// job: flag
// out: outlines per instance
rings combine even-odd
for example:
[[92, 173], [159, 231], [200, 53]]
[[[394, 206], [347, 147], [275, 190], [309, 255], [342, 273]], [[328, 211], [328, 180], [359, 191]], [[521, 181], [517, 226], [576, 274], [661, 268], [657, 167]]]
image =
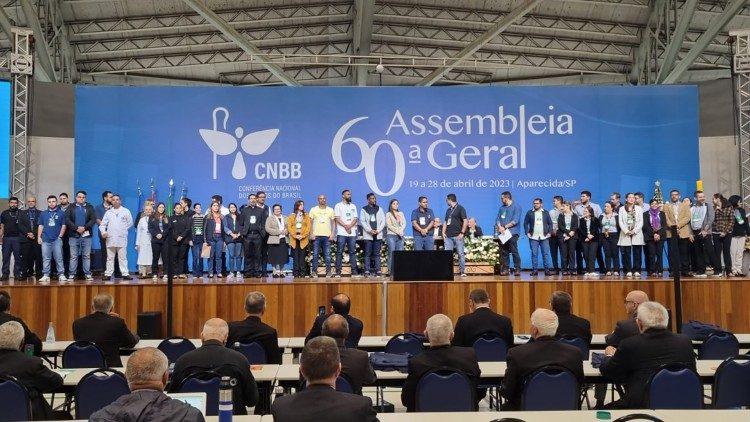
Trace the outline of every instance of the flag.
[[137, 183], [138, 203], [138, 212], [142, 212], [143, 210], [143, 196], [139, 180], [137, 178]]
[[173, 215], [174, 199], [174, 183], [172, 179], [170, 179], [169, 186], [169, 193], [167, 202], [166, 207], [166, 214], [171, 217]]

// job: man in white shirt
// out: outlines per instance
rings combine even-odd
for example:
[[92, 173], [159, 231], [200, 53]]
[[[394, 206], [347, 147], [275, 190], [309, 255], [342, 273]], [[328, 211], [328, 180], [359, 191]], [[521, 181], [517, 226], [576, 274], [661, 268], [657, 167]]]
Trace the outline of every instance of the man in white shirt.
[[342, 193], [342, 201], [336, 204], [334, 208], [336, 227], [337, 240], [336, 263], [336, 278], [341, 278], [343, 252], [346, 245], [349, 253], [352, 277], [361, 277], [357, 270], [356, 254], [355, 253], [356, 246], [358, 217], [357, 216], [357, 208], [351, 201], [352, 196], [350, 190], [344, 190]]
[[115, 254], [117, 254], [119, 261], [119, 267], [125, 280], [133, 280], [128, 271], [127, 255], [128, 235], [128, 231], [133, 225], [133, 219], [129, 210], [121, 206], [121, 197], [115, 193], [112, 197], [112, 207], [107, 210], [103, 217], [99, 228], [101, 236], [106, 242], [107, 258], [104, 278], [107, 279], [113, 275]]

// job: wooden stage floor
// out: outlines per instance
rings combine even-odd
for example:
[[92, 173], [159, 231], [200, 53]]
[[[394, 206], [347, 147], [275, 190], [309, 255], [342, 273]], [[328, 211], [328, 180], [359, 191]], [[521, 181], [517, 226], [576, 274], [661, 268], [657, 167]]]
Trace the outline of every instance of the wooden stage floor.
[[[213, 316], [235, 321], [244, 318], [244, 296], [255, 289], [267, 296], [267, 308], [264, 321], [277, 329], [281, 337], [305, 336], [321, 306], [327, 306], [331, 297], [340, 291], [352, 297], [352, 315], [364, 320], [364, 335], [391, 335], [406, 331], [423, 331], [427, 318], [436, 313], [445, 313], [454, 320], [468, 311], [468, 293], [475, 288], [484, 288], [489, 292], [493, 309], [512, 318], [515, 332], [529, 332], [529, 314], [537, 307], [549, 307], [549, 298], [554, 290], [565, 290], [573, 296], [573, 312], [591, 321], [593, 333], [610, 332], [616, 321], [625, 318], [623, 300], [628, 291], [639, 288], [669, 308], [674, 308], [674, 286], [671, 277], [647, 278], [561, 276], [532, 276], [526, 271], [516, 276], [481, 275], [455, 278], [453, 282], [437, 281], [393, 281], [383, 278], [248, 278], [241, 280], [200, 278], [174, 281], [174, 314], [173, 335], [198, 338], [203, 322]], [[134, 280], [80, 281], [42, 285], [32, 281], [0, 282], [0, 289], [8, 290], [12, 297], [11, 313], [20, 316], [40, 337], [45, 333], [49, 322], [55, 322], [58, 340], [72, 340], [71, 324], [74, 320], [90, 312], [90, 300], [96, 293], [107, 292], [115, 297], [115, 311], [125, 319], [132, 330], [136, 330], [138, 312], [162, 311], [162, 327], [166, 336], [166, 282], [135, 278]], [[682, 278], [683, 320], [694, 319], [716, 323], [734, 332], [750, 332], [750, 278], [712, 278]]]

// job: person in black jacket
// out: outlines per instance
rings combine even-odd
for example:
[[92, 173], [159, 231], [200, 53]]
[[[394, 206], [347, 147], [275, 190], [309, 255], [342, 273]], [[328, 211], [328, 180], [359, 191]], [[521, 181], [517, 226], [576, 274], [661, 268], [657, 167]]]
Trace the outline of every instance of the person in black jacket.
[[176, 361], [172, 376], [170, 391], [178, 392], [182, 382], [192, 374], [196, 372], [213, 370], [223, 375], [230, 375], [238, 381], [233, 390], [234, 415], [247, 415], [246, 406], [251, 407], [257, 404], [259, 395], [255, 380], [250, 370], [250, 365], [246, 357], [239, 352], [225, 347], [228, 336], [228, 324], [223, 319], [213, 318], [205, 322], [201, 335], [203, 345], [199, 348], [184, 354]]
[[41, 244], [38, 243], [37, 237], [41, 210], [36, 208], [36, 197], [32, 196], [28, 196], [26, 202], [26, 209], [20, 211], [18, 215], [18, 229], [20, 233], [20, 238], [21, 260], [23, 263], [20, 269], [21, 273], [20, 278], [31, 277], [35, 276], [39, 280], [42, 276], [42, 259]]
[[532, 268], [531, 275], [535, 277], [538, 273], [537, 267], [538, 261], [538, 256], [541, 251], [545, 276], [551, 276], [551, 260], [549, 242], [552, 234], [553, 226], [549, 212], [542, 208], [542, 198], [534, 198], [533, 203], [533, 208], [526, 213], [523, 222], [524, 233], [528, 236], [532, 257]]
[[282, 364], [282, 354], [278, 344], [278, 337], [277, 330], [261, 321], [261, 319], [266, 309], [266, 299], [263, 293], [257, 291], [248, 293], [245, 299], [245, 310], [248, 315], [246, 319], [239, 321], [234, 321], [229, 323], [229, 332], [227, 342], [227, 347], [235, 347], [235, 342], [246, 343], [258, 342], [263, 348], [266, 354], [268, 364]]
[[15, 377], [28, 391], [31, 404], [31, 420], [48, 420], [54, 418], [53, 412], [48, 402], [44, 399], [43, 394], [51, 392], [62, 386], [63, 382], [62, 377], [45, 366], [41, 358], [26, 355], [19, 350], [24, 345], [24, 328], [18, 321], [9, 321], [0, 325], [0, 375]]
[[595, 272], [595, 265], [599, 248], [600, 226], [599, 220], [595, 215], [592, 207], [589, 205], [584, 207], [583, 212], [583, 216], [579, 221], [578, 232], [578, 236], [583, 249], [583, 254], [586, 264], [586, 277], [598, 277], [599, 274]]
[[159, 202], [156, 206], [155, 210], [149, 221], [149, 232], [151, 235], [151, 242], [153, 258], [152, 261], [152, 273], [154, 281], [158, 279], [159, 269], [159, 260], [161, 259], [163, 270], [163, 280], [167, 279], [166, 269], [167, 259], [165, 246], [165, 242], [168, 237], [170, 224], [169, 219], [166, 214], [166, 207], [163, 202]]
[[551, 365], [561, 366], [571, 371], [581, 385], [584, 380], [583, 368], [580, 350], [573, 346], [559, 342], [554, 337], [558, 327], [558, 319], [556, 314], [550, 310], [544, 309], [536, 309], [531, 316], [531, 335], [534, 341], [510, 349], [507, 356], [507, 368], [500, 389], [501, 395], [507, 399], [501, 410], [516, 410], [520, 408], [524, 382], [528, 376], [538, 369]]
[[323, 322], [332, 314], [343, 315], [349, 325], [349, 334], [346, 340], [346, 346], [356, 348], [362, 335], [363, 329], [363, 325], [362, 321], [350, 315], [351, 301], [347, 294], [339, 293], [331, 299], [331, 304], [330, 313], [317, 316], [308, 334], [305, 339], [305, 343], [316, 337], [321, 335]]
[[743, 256], [745, 248], [746, 237], [750, 235], [750, 222], [748, 222], [746, 213], [742, 206], [742, 201], [740, 195], [733, 195], [729, 197], [728, 201], [733, 209], [733, 214], [735, 221], [731, 234], [732, 238], [731, 240], [730, 253], [732, 257], [732, 266], [731, 271], [727, 270], [728, 275], [733, 276], [742, 276], [743, 266]]
[[185, 259], [190, 240], [192, 222], [184, 212], [182, 205], [179, 203], [174, 205], [174, 214], [170, 219], [170, 230], [169, 237], [171, 240], [171, 252], [172, 272], [176, 278], [187, 279], [185, 272], [184, 274], [185, 263]]
[[351, 383], [354, 394], [362, 394], [362, 385], [373, 385], [376, 381], [376, 375], [369, 359], [369, 355], [367, 352], [353, 348], [346, 347], [345, 342], [349, 332], [348, 324], [346, 320], [342, 315], [334, 314], [327, 318], [323, 324], [322, 331], [322, 335], [330, 337], [335, 340], [339, 350], [341, 365], [341, 374], [346, 376]]
[[245, 277], [261, 277], [263, 272], [262, 265], [262, 249], [266, 234], [265, 229], [265, 221], [268, 215], [267, 211], [258, 205], [255, 201], [241, 209], [241, 231], [243, 242], [245, 258], [244, 267], [244, 273]]
[[469, 306], [471, 313], [459, 317], [456, 323], [452, 344], [455, 346], [472, 347], [475, 340], [485, 334], [489, 334], [502, 338], [506, 343], [509, 348], [514, 345], [514, 337], [512, 323], [508, 317], [495, 313], [490, 307], [490, 298], [486, 290], [482, 289], [473, 289], [469, 295]]
[[578, 222], [578, 216], [572, 210], [571, 204], [566, 200], [563, 204], [563, 211], [558, 216], [558, 236], [560, 244], [560, 254], [562, 258], [562, 275], [572, 275], [576, 274], [576, 260], [575, 253], [577, 240]]
[[87, 281], [93, 281], [90, 265], [91, 253], [91, 247], [93, 228], [96, 221], [96, 214], [93, 206], [87, 203], [87, 196], [86, 192], [81, 190], [76, 193], [75, 204], [67, 208], [65, 212], [65, 221], [67, 226], [68, 242], [70, 248], [69, 275], [74, 278], [77, 276], [79, 255], [81, 256], [82, 266], [82, 271]]
[[275, 398], [271, 411], [274, 422], [348, 422], [352, 421], [363, 422], [374, 422], [378, 421], [370, 398], [336, 391], [335, 388], [336, 380], [341, 371], [341, 365], [339, 351], [335, 341], [329, 337], [322, 336], [314, 339], [305, 345], [300, 360], [300, 371], [308, 384], [306, 388], [294, 394]]
[[580, 338], [590, 345], [592, 338], [592, 333], [590, 323], [587, 319], [583, 318], [571, 313], [572, 305], [572, 298], [569, 293], [562, 291], [555, 291], [552, 295], [550, 302], [552, 309], [558, 317], [558, 328], [554, 337], [559, 338], [572, 336]]
[[607, 276], [615, 275], [619, 276], [620, 267], [619, 252], [619, 248], [618, 244], [620, 227], [619, 226], [619, 220], [617, 212], [617, 208], [613, 203], [608, 201], [604, 205], [603, 213], [599, 216], [601, 231], [600, 242], [604, 251], [604, 270]]
[[100, 293], [95, 296], [92, 301], [92, 313], [73, 322], [72, 329], [75, 341], [91, 341], [100, 347], [104, 353], [106, 361], [108, 367], [123, 367], [119, 352], [120, 348], [132, 348], [138, 343], [139, 337], [131, 332], [122, 318], [112, 312], [114, 300], [110, 294]]
[[685, 364], [694, 370], [696, 369], [695, 357], [691, 339], [685, 335], [672, 333], [667, 330], [668, 314], [664, 306], [656, 302], [645, 302], [638, 305], [636, 321], [641, 335], [632, 336], [622, 341], [617, 349], [613, 352], [609, 347], [605, 352], [611, 358], [604, 361], [600, 368], [601, 374], [614, 382], [622, 382], [624, 387], [624, 396], [617, 401], [606, 405], [610, 408], [644, 409], [648, 407], [647, 390], [647, 383], [651, 376], [663, 365], [673, 363]]
[[0, 324], [10, 321], [15, 321], [21, 324], [24, 330], [24, 342], [22, 350], [28, 345], [34, 346], [34, 356], [40, 356], [42, 351], [42, 343], [39, 337], [33, 332], [29, 328], [22, 319], [10, 314], [9, 311], [11, 304], [11, 298], [8, 292], [4, 290], [0, 290]]
[[661, 276], [663, 269], [663, 241], [666, 237], [666, 217], [663, 211], [660, 210], [658, 200], [651, 198], [649, 210], [644, 212], [643, 217], [643, 228], [644, 240], [646, 244], [647, 255], [646, 268], [649, 276]]

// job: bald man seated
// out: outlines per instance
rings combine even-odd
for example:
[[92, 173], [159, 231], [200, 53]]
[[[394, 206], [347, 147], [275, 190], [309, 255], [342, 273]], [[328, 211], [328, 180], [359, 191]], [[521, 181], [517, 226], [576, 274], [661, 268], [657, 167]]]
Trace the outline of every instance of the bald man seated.
[[507, 399], [501, 410], [520, 410], [521, 400], [525, 379], [535, 371], [545, 366], [552, 365], [561, 366], [571, 371], [581, 385], [584, 380], [583, 368], [580, 350], [574, 346], [559, 342], [555, 337], [558, 327], [558, 317], [553, 311], [546, 309], [536, 309], [531, 316], [531, 335], [535, 341], [509, 349], [507, 357], [507, 366], [500, 390], [501, 395]]
[[643, 291], [639, 290], [635, 290], [628, 293], [625, 298], [624, 305], [628, 318], [617, 322], [613, 332], [604, 337], [607, 345], [616, 348], [623, 339], [639, 334], [639, 330], [635, 320], [636, 319], [638, 306], [642, 303], [649, 301], [649, 296]]
[[329, 313], [325, 315], [321, 315], [317, 316], [308, 334], [305, 339], [305, 343], [316, 337], [321, 335], [323, 323], [329, 315], [336, 314], [342, 315], [347, 321], [349, 325], [349, 334], [346, 340], [347, 347], [357, 347], [363, 332], [363, 322], [350, 314], [351, 305], [351, 301], [350, 297], [342, 293], [337, 293], [331, 300]]
[[[408, 412], [416, 412], [416, 392], [419, 381], [424, 375], [432, 370], [444, 368], [462, 372], [468, 376], [473, 386], [477, 388], [481, 372], [479, 367], [474, 349], [470, 347], [451, 346], [451, 341], [453, 337], [453, 324], [449, 317], [443, 314], [436, 314], [428, 319], [426, 329], [424, 333], [430, 344], [429, 349], [409, 359], [408, 374], [402, 389], [401, 399]], [[480, 398], [484, 394], [477, 394], [477, 405]], [[476, 404], [474, 410], [478, 410]]]
[[125, 374], [131, 393], [120, 397], [115, 401], [91, 415], [90, 420], [95, 422], [116, 421], [126, 421], [203, 422], [204, 418], [199, 410], [179, 400], [173, 399], [163, 393], [168, 379], [168, 369], [169, 363], [166, 355], [156, 348], [147, 347], [134, 352], [129, 358]]
[[235, 378], [237, 382], [233, 390], [234, 415], [243, 415], [247, 414], [246, 406], [251, 407], [256, 405], [258, 401], [258, 389], [250, 369], [250, 365], [246, 357], [238, 351], [225, 347], [228, 334], [228, 323], [220, 318], [212, 318], [205, 323], [201, 334], [202, 346], [181, 356], [175, 364], [170, 387], [170, 392], [178, 392], [182, 381], [196, 371], [207, 371], [212, 370], [223, 375], [228, 375]]
[[330, 337], [334, 339], [339, 349], [340, 360], [341, 364], [341, 373], [347, 377], [351, 383], [355, 394], [361, 394], [363, 384], [370, 385], [374, 384], [376, 380], [376, 376], [369, 359], [369, 355], [367, 352], [353, 348], [347, 348], [345, 342], [349, 332], [349, 328], [347, 320], [342, 316], [337, 314], [333, 314], [324, 321], [322, 328], [322, 335]]

